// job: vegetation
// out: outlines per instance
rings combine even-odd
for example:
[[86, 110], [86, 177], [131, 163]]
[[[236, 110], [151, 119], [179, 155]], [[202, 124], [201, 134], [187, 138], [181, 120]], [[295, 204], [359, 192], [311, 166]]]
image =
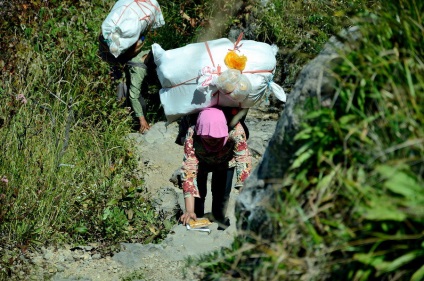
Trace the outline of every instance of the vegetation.
[[385, 3], [384, 8], [373, 13], [365, 13], [356, 23], [360, 28], [363, 36], [351, 52], [344, 54], [344, 61], [334, 69], [334, 74], [339, 82], [338, 90], [329, 107], [322, 107], [316, 99], [311, 99], [307, 106], [308, 114], [301, 130], [294, 139], [294, 146], [298, 147], [294, 161], [284, 180], [281, 190], [280, 203], [271, 210], [277, 230], [271, 242], [252, 235], [241, 237], [233, 245], [234, 249], [225, 253], [216, 253], [211, 257], [204, 259], [203, 263], [209, 274], [207, 280], [215, 280], [229, 275], [234, 278], [258, 280], [424, 280], [423, 257], [424, 253], [423, 164], [424, 158], [423, 131], [423, 90], [424, 84], [422, 34], [424, 23], [422, 15], [423, 4], [410, 0]]
[[[399, 0], [377, 12], [379, 1], [277, 1], [193, 1], [177, 0], [160, 3], [167, 23], [148, 37], [146, 46], [158, 41], [167, 50], [193, 42], [224, 37], [233, 29], [242, 30], [247, 38], [277, 44], [280, 48], [276, 81], [289, 91], [301, 67], [317, 54], [329, 37], [355, 22], [364, 32], [357, 51], [347, 54], [343, 63], [336, 71], [340, 89], [331, 108], [321, 108], [315, 103], [309, 104], [311, 113], [296, 139], [299, 156], [281, 189], [281, 205], [274, 210], [275, 224], [283, 230], [273, 241], [263, 241], [256, 237], [239, 237], [233, 245], [233, 250], [214, 254], [213, 259], [201, 261], [211, 280], [230, 274], [235, 277], [274, 280], [320, 280], [327, 279], [370, 280], [420, 280], [424, 273], [419, 261], [423, 254], [423, 142], [423, 48], [420, 44], [423, 32], [422, 3], [411, 0]], [[24, 1], [2, 1], [1, 15], [0, 65], [2, 69], [0, 87], [0, 179], [0, 279], [11, 278], [22, 262], [18, 257], [42, 245], [71, 244], [97, 241], [104, 254], [115, 251], [113, 246], [122, 241], [150, 242], [159, 240], [172, 224], [161, 219], [141, 193], [143, 189], [142, 171], [127, 135], [132, 131], [132, 116], [115, 97], [116, 81], [109, 79], [109, 66], [97, 57], [97, 37], [102, 22], [115, 1]], [[157, 100], [158, 82], [152, 81], [149, 91], [149, 120], [163, 120]]]
[[1, 12], [5, 20], [2, 24], [2, 52], [1, 63], [3, 68], [0, 89], [0, 145], [2, 152], [0, 167], [0, 279], [13, 277], [13, 273], [21, 262], [18, 256], [43, 245], [87, 243], [93, 240], [100, 244], [99, 250], [106, 254], [114, 250], [114, 245], [121, 241], [134, 241], [147, 242], [160, 239], [169, 226], [140, 194], [143, 188], [142, 174], [131, 144], [126, 137], [131, 130], [132, 116], [116, 100], [113, 81], [109, 79], [108, 66], [97, 57], [97, 37], [101, 23], [111, 4], [103, 1], [32, 1], [31, 3], [15, 1]]

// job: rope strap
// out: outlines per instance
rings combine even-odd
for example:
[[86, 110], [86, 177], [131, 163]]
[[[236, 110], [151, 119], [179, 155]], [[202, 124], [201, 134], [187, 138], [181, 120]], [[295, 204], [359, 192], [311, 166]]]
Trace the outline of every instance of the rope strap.
[[207, 41], [205, 43], [206, 48], [212, 63], [213, 67], [215, 67], [215, 65], [212, 54]]

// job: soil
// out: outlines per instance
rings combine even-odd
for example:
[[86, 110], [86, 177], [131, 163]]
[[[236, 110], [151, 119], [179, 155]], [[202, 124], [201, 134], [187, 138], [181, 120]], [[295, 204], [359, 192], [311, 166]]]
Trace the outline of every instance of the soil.
[[[230, 219], [231, 226], [224, 230], [219, 230], [215, 222], [209, 228], [211, 233], [188, 230], [182, 224], [176, 224], [164, 240], [159, 244], [148, 244], [126, 243], [122, 244], [120, 252], [111, 257], [102, 257], [97, 254], [92, 254], [96, 244], [64, 249], [43, 248], [41, 254], [32, 256], [33, 264], [44, 268], [44, 272], [40, 271], [30, 276], [21, 276], [26, 280], [39, 280], [48, 273], [53, 281], [84, 280], [88, 281], [143, 280], [177, 281], [181, 280], [200, 280], [202, 275], [202, 269], [193, 262], [188, 261], [231, 245], [237, 232], [234, 211], [234, 203], [239, 191], [232, 189], [227, 215]], [[140, 158], [140, 169], [146, 185], [146, 196], [155, 201], [158, 207], [163, 209], [174, 208], [176, 203], [183, 209], [183, 202], [182, 191], [170, 181], [172, 174], [182, 164], [183, 147], [175, 143], [179, 125], [175, 122], [167, 126], [163, 121], [153, 125], [145, 135], [134, 133], [128, 136], [135, 141], [137, 152]], [[259, 111], [250, 110], [246, 123], [250, 131], [250, 138], [248, 143], [253, 155], [253, 163], [255, 168], [266, 148], [268, 142], [275, 130], [277, 115], [265, 114]], [[208, 202], [206, 212], [210, 211], [210, 197]]]

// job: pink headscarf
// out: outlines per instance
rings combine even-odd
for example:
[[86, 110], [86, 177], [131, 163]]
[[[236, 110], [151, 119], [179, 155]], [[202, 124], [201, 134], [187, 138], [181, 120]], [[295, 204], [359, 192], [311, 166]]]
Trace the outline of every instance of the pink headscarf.
[[[201, 137], [202, 142], [206, 149], [210, 152], [216, 152], [220, 150], [226, 144], [228, 137], [228, 128], [226, 119], [224, 113], [219, 109], [211, 107], [212, 108], [206, 108], [201, 111], [197, 119], [196, 127], [195, 127], [197, 135]], [[216, 138], [222, 139], [217, 146], [211, 146], [206, 143], [203, 139], [203, 137]]]

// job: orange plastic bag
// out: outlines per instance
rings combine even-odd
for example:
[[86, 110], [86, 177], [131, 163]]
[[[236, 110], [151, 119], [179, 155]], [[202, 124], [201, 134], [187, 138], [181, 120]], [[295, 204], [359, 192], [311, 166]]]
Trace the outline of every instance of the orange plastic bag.
[[247, 57], [243, 55], [239, 55], [234, 51], [229, 51], [225, 57], [224, 61], [228, 68], [232, 69], [236, 69], [242, 71], [243, 71], [246, 65], [247, 59]]

